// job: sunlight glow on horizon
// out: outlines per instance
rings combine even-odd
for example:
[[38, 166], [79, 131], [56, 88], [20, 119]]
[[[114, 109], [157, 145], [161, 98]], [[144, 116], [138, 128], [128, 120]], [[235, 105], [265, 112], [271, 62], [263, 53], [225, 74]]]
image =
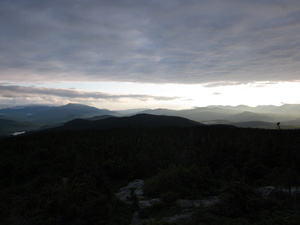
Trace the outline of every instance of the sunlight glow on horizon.
[[[71, 90], [82, 91], [85, 93], [103, 93], [115, 95], [143, 95], [167, 97], [178, 97], [172, 100], [144, 99], [140, 99], [132, 97], [126, 97], [111, 99], [79, 98], [81, 97], [72, 98], [57, 96], [44, 96], [40, 95], [36, 97], [34, 103], [48, 104], [53, 103], [57, 104], [76, 103], [89, 105], [100, 108], [106, 108], [112, 110], [118, 110], [138, 108], [148, 108], [152, 109], [156, 108], [185, 109], [196, 107], [203, 107], [211, 105], [246, 105], [254, 107], [258, 105], [271, 105], [294, 104], [299, 104], [300, 88], [300, 82], [280, 82], [276, 83], [264, 82], [254, 82], [242, 84], [216, 85], [216, 86], [204, 84], [157, 84], [141, 83], [119, 82], [62, 82], [58, 83], [27, 83], [9, 84], [12, 85], [17, 85], [35, 88], [46, 88], [56, 90], [60, 89], [65, 90]], [[33, 101], [35, 97], [31, 97]]]

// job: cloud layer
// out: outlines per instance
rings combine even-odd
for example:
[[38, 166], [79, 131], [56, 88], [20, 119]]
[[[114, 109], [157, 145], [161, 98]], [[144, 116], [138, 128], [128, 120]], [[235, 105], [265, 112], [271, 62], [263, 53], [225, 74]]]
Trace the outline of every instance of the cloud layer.
[[130, 94], [126, 95], [122, 94], [118, 95], [114, 94], [110, 94], [99, 92], [89, 92], [76, 90], [66, 89], [43, 88], [37, 87], [12, 86], [0, 85], [0, 96], [3, 98], [20, 98], [20, 97], [24, 98], [28, 97], [45, 96], [52, 96], [65, 98], [70, 99], [99, 99], [116, 100], [124, 98], [144, 101], [147, 100], [162, 100], [164, 101], [177, 99], [178, 97], [155, 96], [149, 95], [144, 95]]
[[156, 83], [188, 83], [228, 82], [275, 81], [292, 81], [299, 80], [300, 62], [300, 0], [262, 0], [258, 1], [226, 0], [197, 1], [193, 0], [153, 0], [149, 1], [133, 0], [100, 1], [92, 0], [53, 0], [49, 1], [31, 0], [1, 0], [0, 5], [0, 76], [3, 82], [18, 82], [26, 80], [31, 82], [72, 81], [122, 81]]

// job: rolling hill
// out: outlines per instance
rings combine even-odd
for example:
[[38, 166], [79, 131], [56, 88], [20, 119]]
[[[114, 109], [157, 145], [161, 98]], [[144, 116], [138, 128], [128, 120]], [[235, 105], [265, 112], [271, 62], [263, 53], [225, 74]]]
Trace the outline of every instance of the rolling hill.
[[[11, 133], [19, 130], [18, 126], [22, 123], [22, 130], [37, 130], [37, 124], [43, 128], [57, 127], [67, 122], [76, 119], [82, 119], [95, 121], [104, 119], [115, 116], [129, 116], [144, 114], [160, 116], [167, 116], [180, 117], [206, 124], [232, 124], [239, 127], [268, 128], [273, 128], [277, 130], [276, 123], [281, 122], [282, 129], [289, 128], [300, 128], [299, 116], [300, 112], [300, 104], [292, 104], [279, 106], [267, 105], [252, 107], [243, 105], [235, 106], [221, 106], [215, 105], [204, 107], [196, 107], [191, 109], [175, 110], [161, 108], [157, 109], [135, 109], [115, 111], [111, 111], [106, 109], [102, 109], [80, 104], [68, 104], [61, 106], [52, 106], [38, 105], [22, 106], [0, 109], [0, 118], [4, 120], [18, 121], [16, 122], [2, 122], [2, 131], [7, 130]], [[124, 127], [126, 122], [113, 122], [120, 118], [110, 118], [109, 122], [102, 122], [101, 126], [113, 126], [112, 123], [122, 123]], [[83, 120], [79, 123], [85, 123]], [[153, 124], [149, 122], [148, 126]], [[132, 118], [126, 120], [134, 120]], [[93, 127], [95, 125], [88, 125]], [[6, 135], [10, 133], [5, 132]]]
[[23, 132], [31, 130], [35, 130], [39, 128], [42, 125], [38, 123], [29, 122], [25, 121], [20, 121], [8, 119], [4, 119], [0, 118], [0, 136], [10, 135], [11, 134], [17, 132]]
[[100, 109], [93, 107], [85, 105], [79, 104], [69, 104], [61, 106], [42, 106], [38, 105], [30, 106], [22, 106], [10, 108], [0, 109], [0, 115], [4, 116], [9, 119], [15, 119], [41, 123], [46, 124], [55, 124], [68, 121], [77, 118], [85, 118], [97, 116], [108, 115], [115, 115], [118, 113], [105, 109]]
[[255, 113], [247, 111], [244, 111], [244, 112], [227, 117], [226, 119], [230, 121], [236, 122], [253, 121], [260, 121], [271, 122], [275, 122], [278, 121], [274, 118], [268, 115], [264, 114]]
[[[296, 104], [297, 105], [270, 106], [262, 106], [252, 107], [243, 105], [237, 106], [217, 106], [197, 107], [192, 109], [182, 110], [174, 110], [162, 109], [146, 110], [142, 112], [145, 113], [157, 115], [161, 115], [178, 116], [190, 119], [201, 123], [208, 124], [215, 124], [219, 121], [226, 121], [220, 124], [232, 124], [237, 125], [243, 127], [246, 125], [251, 127], [268, 128], [274, 127], [274, 123], [282, 122], [283, 127], [290, 128], [295, 128], [300, 127], [300, 123], [298, 119], [300, 112], [300, 106]], [[258, 120], [260, 123], [258, 124]]]
[[[237, 127], [244, 128], [255, 128], [272, 129], [278, 129], [278, 127], [276, 123], [265, 122], [261, 121], [246, 121], [244, 122], [240, 122], [231, 123], [229, 124], [233, 125]], [[281, 126], [281, 128], [289, 128], [291, 127], [285, 126]]]
[[94, 107], [78, 104], [69, 104], [62, 106], [58, 107], [54, 107], [46, 111], [27, 117], [27, 120], [47, 124], [56, 124], [72, 120], [76, 118], [85, 118], [97, 116], [108, 115], [115, 114], [115, 113], [106, 109], [99, 109]]
[[156, 115], [160, 115], [177, 116], [182, 117], [201, 122], [202, 121], [213, 120], [222, 119], [226, 117], [235, 113], [234, 111], [229, 110], [225, 110], [217, 108], [212, 108], [200, 107], [202, 108], [197, 108], [182, 110], [176, 110], [162, 109], [146, 110], [139, 113], [143, 113]]
[[26, 106], [19, 106], [15, 107], [7, 108], [0, 109], [0, 115], [4, 116], [9, 119], [28, 120], [29, 117], [42, 113], [51, 109], [55, 107], [54, 106], [36, 105], [28, 105]]
[[87, 130], [95, 129], [118, 128], [127, 128], [150, 127], [185, 127], [202, 126], [206, 126], [202, 124], [185, 118], [173, 116], [161, 116], [145, 114], [139, 114], [134, 116], [126, 117], [111, 117], [95, 121], [88, 120], [84, 119], [77, 119], [70, 121], [66, 123], [62, 126], [54, 129], [55, 130]]

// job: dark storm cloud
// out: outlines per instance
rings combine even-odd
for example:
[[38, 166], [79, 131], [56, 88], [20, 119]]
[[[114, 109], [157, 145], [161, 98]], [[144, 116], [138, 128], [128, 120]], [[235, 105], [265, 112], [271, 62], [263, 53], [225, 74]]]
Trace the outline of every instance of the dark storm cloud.
[[63, 0], [42, 1], [38, 0], [0, 0], [0, 76], [3, 81], [53, 81], [57, 80], [74, 81], [120, 81], [166, 83], [203, 83], [212, 82], [289, 81], [299, 80], [300, 61], [300, 1], [296, 0], [259, 1], [229, 0], [196, 1], [190, 0], [139, 0], [117, 1], [75, 0], [71, 1]]
[[128, 98], [140, 100], [144, 101], [152, 99], [157, 100], [173, 100], [179, 97], [169, 97], [161, 96], [143, 95], [131, 94], [125, 95], [119, 94], [121, 95], [103, 93], [101, 92], [88, 92], [76, 90], [66, 89], [61, 89], [45, 88], [35, 87], [13, 86], [0, 85], [0, 97], [8, 98], [29, 97], [36, 97], [41, 95], [46, 96], [52, 96], [75, 99], [84, 99], [88, 98], [95, 99], [111, 99], [109, 100], [115, 99], [115, 100], [124, 98]]

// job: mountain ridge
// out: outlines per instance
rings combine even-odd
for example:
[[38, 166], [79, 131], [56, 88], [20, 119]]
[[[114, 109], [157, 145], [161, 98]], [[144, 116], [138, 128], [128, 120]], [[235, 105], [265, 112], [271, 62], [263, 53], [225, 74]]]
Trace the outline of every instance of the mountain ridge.
[[153, 127], [186, 127], [201, 126], [205, 126], [205, 125], [185, 118], [173, 116], [168, 116], [144, 114], [138, 114], [133, 116], [123, 117], [110, 117], [98, 120], [77, 119], [66, 122], [63, 126], [55, 128], [49, 130], [91, 130], [98, 129], [119, 128], [130, 128]]
[[[24, 130], [37, 130], [38, 126], [33, 126], [29, 123], [39, 124], [42, 129], [49, 127], [57, 127], [69, 121], [81, 118], [81, 119], [96, 120], [114, 116], [120, 117], [144, 114], [172, 116], [182, 117], [191, 120], [204, 124], [221, 124], [232, 125], [242, 127], [248, 126], [254, 128], [259, 128], [276, 129], [276, 122], [281, 122], [282, 128], [285, 129], [289, 129], [300, 128], [300, 104], [288, 104], [280, 106], [264, 105], [253, 107], [243, 105], [235, 106], [226, 106], [212, 105], [204, 107], [196, 107], [189, 109], [184, 109], [178, 110], [162, 108], [144, 110], [140, 109], [121, 110], [113, 111], [106, 109], [100, 109], [95, 107], [79, 104], [70, 103], [70, 104], [60, 106], [46, 105], [34, 105], [20, 106], [0, 109], [0, 118], [10, 120], [27, 123], [28, 127], [24, 127]], [[2, 122], [2, 130], [12, 130], [18, 127], [11, 124], [13, 123], [6, 123]], [[18, 133], [19, 129], [14, 131]], [[256, 122], [260, 120], [260, 124]]]

